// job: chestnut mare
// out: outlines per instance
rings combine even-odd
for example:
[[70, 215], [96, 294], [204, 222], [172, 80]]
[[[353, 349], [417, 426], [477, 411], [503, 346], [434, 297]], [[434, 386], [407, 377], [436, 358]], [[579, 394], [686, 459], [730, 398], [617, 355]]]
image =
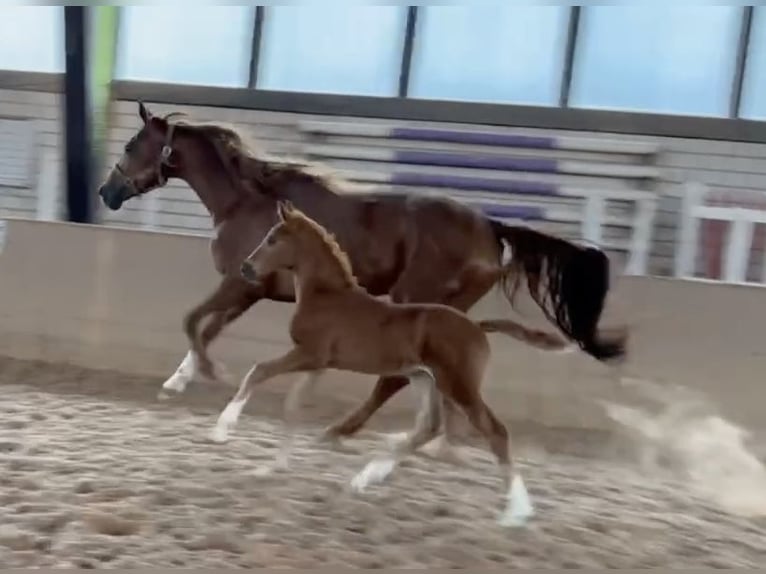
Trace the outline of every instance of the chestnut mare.
[[[609, 261], [604, 252], [524, 227], [503, 224], [453, 199], [385, 192], [343, 193], [343, 181], [319, 174], [307, 165], [267, 159], [251, 151], [236, 131], [219, 125], [169, 121], [171, 115], [157, 118], [140, 102], [137, 109], [144, 126], [126, 143], [124, 153], [98, 192], [106, 206], [116, 211], [128, 200], [165, 185], [169, 178], [183, 179], [196, 193], [210, 214], [215, 229], [211, 247], [214, 264], [222, 278], [216, 289], [184, 317], [183, 326], [191, 347], [176, 372], [165, 381], [161, 393], [181, 393], [194, 378], [217, 379], [216, 370], [206, 350], [223, 329], [261, 299], [294, 303], [295, 295], [290, 273], [279, 271], [253, 285], [239, 276], [240, 265], [276, 222], [276, 200], [287, 199], [330, 231], [350, 258], [361, 285], [374, 296], [388, 295], [396, 302], [435, 302], [467, 311], [498, 283], [511, 301], [523, 278], [537, 304], [564, 335], [597, 360], [621, 359], [625, 356], [626, 334], [606, 335], [597, 329], [609, 287]], [[342, 420], [328, 427], [326, 437], [351, 436], [392, 396], [409, 383], [405, 376], [381, 376], [367, 400]], [[513, 256], [498, 280], [497, 267], [508, 249]], [[202, 319], [210, 319], [200, 331]]]
[[[313, 384], [321, 373], [330, 368], [365, 374], [408, 377], [422, 394], [422, 405], [411, 433], [387, 456], [370, 462], [352, 481], [353, 488], [362, 492], [370, 483], [383, 481], [403, 457], [435, 438], [442, 425], [442, 412], [458, 407], [487, 442], [503, 473], [503, 484], [509, 500], [499, 522], [504, 525], [521, 526], [532, 513], [532, 506], [520, 473], [512, 466], [508, 430], [482, 398], [480, 388], [490, 357], [490, 345], [482, 322], [473, 322], [465, 313], [448, 306], [430, 303], [395, 303], [373, 297], [356, 281], [349, 258], [325, 229], [287, 202], [279, 201], [278, 222], [242, 264], [242, 276], [256, 285], [277, 271], [293, 273], [297, 305], [290, 322], [290, 336], [294, 346], [281, 357], [258, 363], [249, 370], [236, 393], [220, 414], [210, 437], [216, 442], [225, 442], [256, 386], [279, 375], [302, 372], [305, 378], [294, 385], [286, 400], [285, 422], [292, 427], [297, 421], [302, 390]], [[294, 431], [291, 427], [278, 457], [280, 464], [286, 467]], [[512, 333], [536, 340], [539, 333], [512, 322]], [[549, 348], [563, 348], [567, 344], [561, 339], [549, 336]], [[493, 271], [498, 279], [504, 270], [498, 263]], [[498, 321], [490, 321], [488, 330], [495, 330]]]

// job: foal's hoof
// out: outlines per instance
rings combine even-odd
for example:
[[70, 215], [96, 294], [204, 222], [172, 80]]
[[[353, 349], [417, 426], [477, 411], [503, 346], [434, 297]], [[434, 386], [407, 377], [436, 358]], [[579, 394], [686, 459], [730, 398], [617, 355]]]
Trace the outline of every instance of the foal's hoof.
[[182, 393], [178, 391], [171, 389], [162, 388], [157, 394], [157, 400], [164, 401], [168, 401], [175, 398]]
[[218, 426], [215, 426], [210, 432], [208, 437], [212, 443], [222, 444], [228, 441], [228, 432], [226, 428]]
[[517, 515], [510, 513], [503, 513], [498, 519], [498, 523], [501, 527], [508, 528], [521, 528], [527, 525], [531, 515]]
[[385, 458], [371, 461], [358, 473], [353, 478], [351, 482], [351, 487], [355, 492], [360, 493], [364, 492], [368, 486], [381, 483], [389, 476], [396, 466], [395, 459]]
[[388, 448], [395, 449], [399, 447], [405, 443], [409, 438], [409, 434], [406, 432], [395, 432], [393, 433], [385, 433], [383, 439], [385, 443]]

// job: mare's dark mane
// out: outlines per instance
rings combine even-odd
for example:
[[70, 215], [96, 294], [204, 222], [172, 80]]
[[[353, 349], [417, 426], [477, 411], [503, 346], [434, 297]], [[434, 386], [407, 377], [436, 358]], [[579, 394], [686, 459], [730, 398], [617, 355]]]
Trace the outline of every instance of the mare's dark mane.
[[216, 123], [194, 123], [183, 121], [174, 125], [191, 131], [202, 137], [215, 149], [219, 159], [235, 183], [245, 183], [243, 187], [249, 191], [276, 196], [280, 187], [288, 183], [303, 182], [319, 186], [328, 192], [338, 195], [342, 194], [350, 187], [350, 183], [324, 166], [303, 160], [288, 158], [271, 158], [247, 140], [235, 128]]

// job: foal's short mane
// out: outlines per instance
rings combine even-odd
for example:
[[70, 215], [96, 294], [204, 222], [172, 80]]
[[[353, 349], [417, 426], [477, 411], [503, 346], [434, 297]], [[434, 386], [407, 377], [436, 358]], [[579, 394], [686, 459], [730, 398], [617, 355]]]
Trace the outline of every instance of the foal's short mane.
[[306, 181], [320, 186], [333, 194], [344, 194], [350, 186], [349, 182], [326, 167], [319, 164], [292, 158], [271, 158], [244, 136], [235, 127], [219, 123], [210, 123], [181, 121], [176, 124], [199, 134], [212, 144], [221, 160], [232, 176], [250, 182], [255, 182], [262, 191], [276, 195], [277, 187], [291, 181]]
[[324, 248], [335, 261], [343, 277], [344, 281], [348, 287], [359, 287], [359, 284], [353, 272], [353, 269], [348, 255], [341, 247], [333, 235], [322, 226], [312, 219], [297, 209], [292, 209], [289, 213], [286, 223], [288, 227], [295, 228], [300, 231], [307, 231], [318, 239], [318, 244]]

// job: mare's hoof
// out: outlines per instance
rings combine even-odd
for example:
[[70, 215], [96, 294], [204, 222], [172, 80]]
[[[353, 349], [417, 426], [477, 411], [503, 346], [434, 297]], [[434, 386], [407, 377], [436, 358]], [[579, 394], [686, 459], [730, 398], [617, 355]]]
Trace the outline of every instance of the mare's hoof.
[[516, 515], [507, 513], [503, 513], [498, 519], [498, 523], [501, 527], [508, 528], [520, 528], [525, 527], [528, 523], [529, 519], [532, 515]]
[[228, 432], [226, 429], [216, 426], [210, 432], [208, 436], [211, 442], [218, 444], [222, 444], [228, 441]]

